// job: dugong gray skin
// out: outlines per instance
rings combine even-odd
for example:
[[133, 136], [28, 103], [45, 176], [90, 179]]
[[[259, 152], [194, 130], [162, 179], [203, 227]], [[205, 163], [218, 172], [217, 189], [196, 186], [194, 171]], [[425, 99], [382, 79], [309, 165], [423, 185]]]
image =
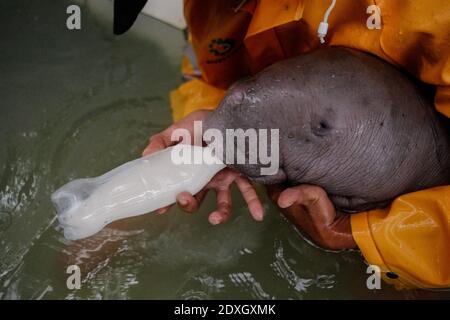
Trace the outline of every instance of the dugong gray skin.
[[341, 48], [327, 48], [276, 63], [254, 76], [237, 82], [229, 90], [217, 109], [205, 120], [204, 129], [215, 128], [225, 134], [225, 129], [279, 129], [280, 167], [276, 175], [260, 176], [260, 165], [230, 165], [252, 180], [265, 184], [284, 183], [288, 185], [311, 184], [323, 187], [338, 210], [353, 212], [383, 207], [398, 195], [450, 183], [450, 149], [448, 125], [435, 110], [429, 97], [409, 78], [394, 67], [378, 58], [358, 51]]

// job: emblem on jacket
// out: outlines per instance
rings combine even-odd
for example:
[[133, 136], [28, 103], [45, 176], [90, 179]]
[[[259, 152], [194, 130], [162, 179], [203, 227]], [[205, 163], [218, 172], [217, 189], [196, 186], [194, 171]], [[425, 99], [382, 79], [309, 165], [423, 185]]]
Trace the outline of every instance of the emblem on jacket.
[[230, 52], [233, 48], [235, 44], [235, 40], [228, 38], [216, 38], [211, 41], [209, 45], [209, 52], [214, 55], [218, 57], [223, 56]]

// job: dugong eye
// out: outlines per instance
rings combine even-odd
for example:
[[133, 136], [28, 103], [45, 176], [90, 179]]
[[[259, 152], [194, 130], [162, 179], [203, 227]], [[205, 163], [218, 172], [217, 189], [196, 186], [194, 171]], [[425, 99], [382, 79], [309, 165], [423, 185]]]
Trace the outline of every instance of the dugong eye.
[[331, 127], [328, 122], [328, 121], [322, 119], [313, 123], [312, 122], [311, 129], [313, 134], [320, 137], [324, 136], [330, 132]]

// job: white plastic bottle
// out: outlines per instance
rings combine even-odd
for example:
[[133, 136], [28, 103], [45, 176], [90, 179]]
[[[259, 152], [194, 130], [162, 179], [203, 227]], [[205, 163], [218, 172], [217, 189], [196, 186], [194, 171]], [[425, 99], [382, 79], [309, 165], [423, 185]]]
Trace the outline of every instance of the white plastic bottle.
[[109, 223], [121, 219], [151, 212], [159, 208], [175, 203], [177, 194], [184, 191], [194, 194], [200, 191], [216, 173], [226, 166], [214, 156], [209, 148], [179, 144], [156, 153], [124, 164], [99, 177], [74, 180], [55, 191], [51, 196], [52, 201], [57, 211], [59, 221], [64, 230], [64, 235], [67, 239], [74, 240], [85, 238], [98, 232]]

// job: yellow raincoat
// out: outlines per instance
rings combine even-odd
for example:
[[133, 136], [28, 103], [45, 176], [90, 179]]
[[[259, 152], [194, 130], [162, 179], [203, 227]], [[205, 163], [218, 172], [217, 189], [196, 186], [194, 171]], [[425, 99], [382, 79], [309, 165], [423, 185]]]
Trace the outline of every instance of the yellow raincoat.
[[[322, 46], [343, 46], [369, 52], [403, 69], [422, 81], [436, 86], [435, 106], [439, 112], [450, 118], [450, 0], [416, 0], [412, 1], [392, 0], [338, 0], [328, 20], [329, 26], [325, 44], [320, 45], [316, 30], [332, 0], [255, 0], [241, 1], [207, 0], [185, 0], [185, 15], [190, 31], [190, 40], [195, 52], [202, 77], [186, 82], [170, 94], [174, 120], [178, 120], [197, 109], [214, 109], [224, 94], [226, 88], [241, 77], [255, 73], [274, 62], [316, 49]], [[450, 185], [403, 195], [394, 200], [389, 208], [364, 212], [352, 215], [351, 222], [353, 236], [368, 263], [377, 265], [381, 268], [384, 279], [400, 287], [450, 288]], [[184, 57], [183, 70], [185, 75], [193, 74], [192, 67], [188, 60]], [[380, 17], [377, 12], [381, 14], [381, 28], [373, 28], [373, 20]]]

